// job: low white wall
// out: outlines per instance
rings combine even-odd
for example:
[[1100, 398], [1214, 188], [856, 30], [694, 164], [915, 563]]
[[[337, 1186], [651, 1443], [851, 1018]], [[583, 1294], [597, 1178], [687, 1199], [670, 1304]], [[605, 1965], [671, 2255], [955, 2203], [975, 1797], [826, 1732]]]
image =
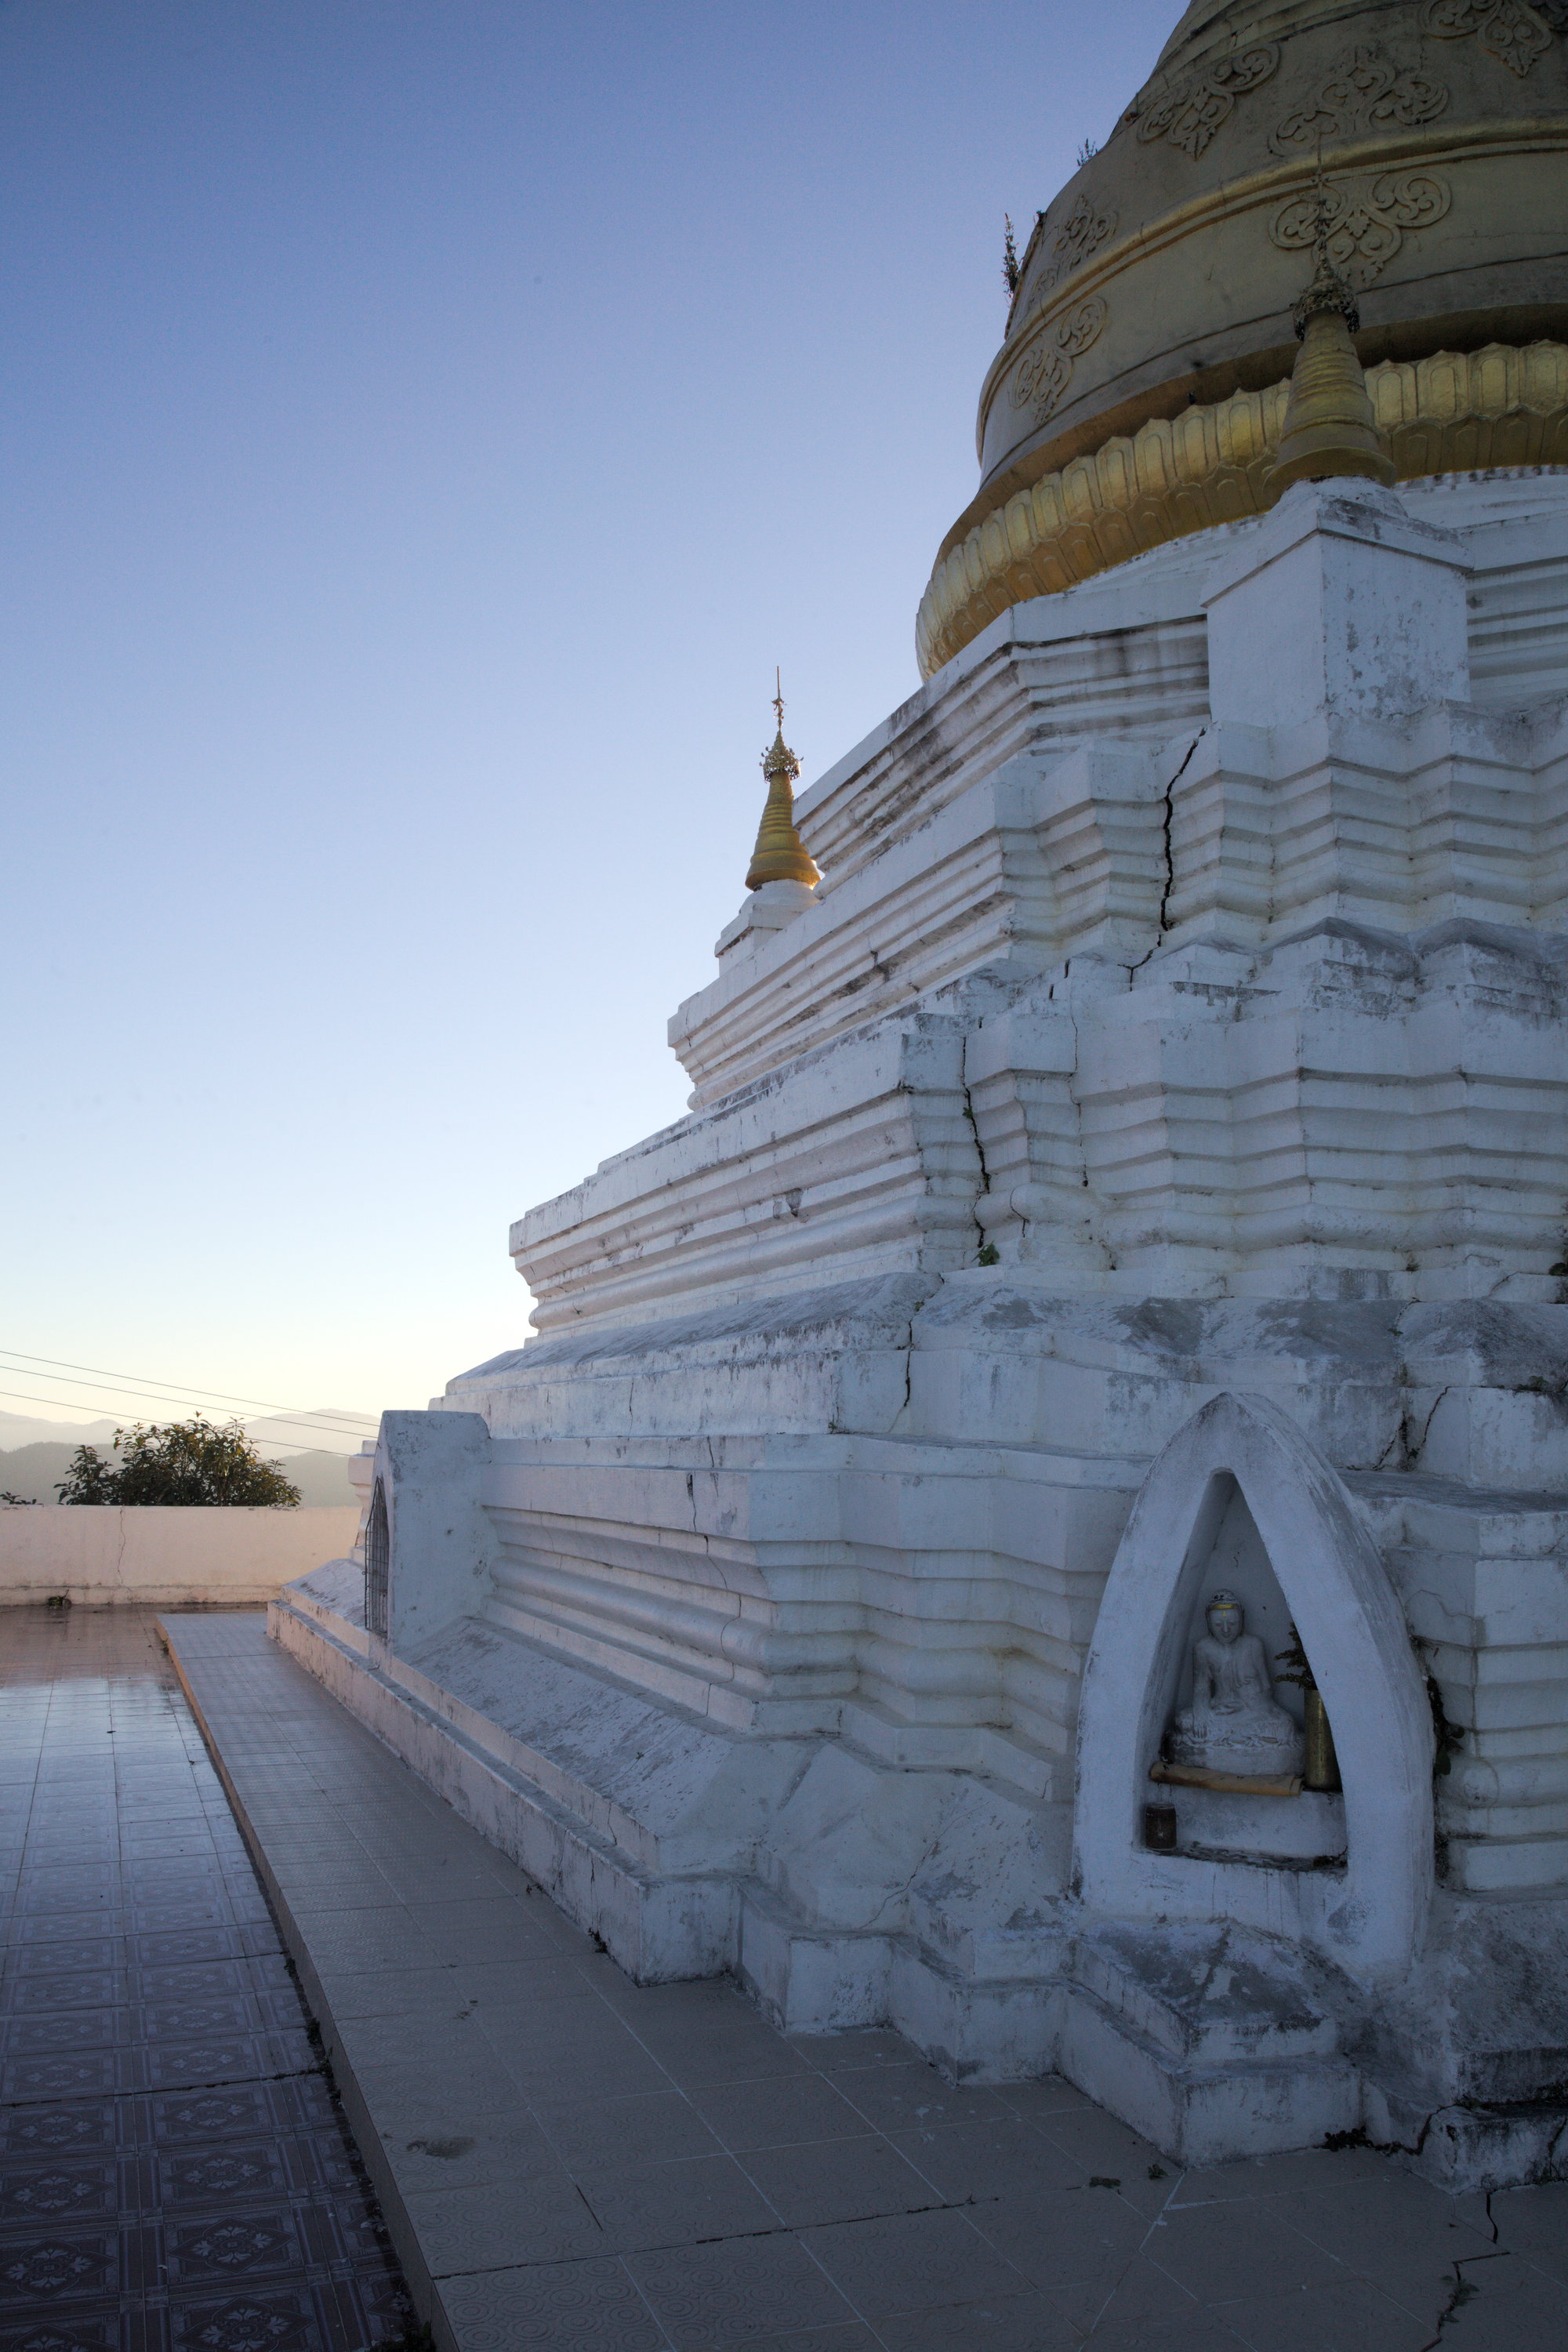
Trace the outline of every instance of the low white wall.
[[63, 1593], [74, 1603], [127, 1603], [164, 1606], [265, 1602], [291, 1580], [352, 1548], [360, 1515], [355, 1506], [279, 1508], [37, 1506], [0, 1507], [0, 1605], [39, 1601]]

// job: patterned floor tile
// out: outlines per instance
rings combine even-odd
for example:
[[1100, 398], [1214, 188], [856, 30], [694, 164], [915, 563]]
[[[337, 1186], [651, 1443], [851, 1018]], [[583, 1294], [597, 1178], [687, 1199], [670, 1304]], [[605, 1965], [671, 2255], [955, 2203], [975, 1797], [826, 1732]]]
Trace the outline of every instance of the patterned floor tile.
[[121, 2239], [118, 2228], [111, 2226], [89, 2231], [74, 2228], [44, 2230], [24, 2242], [0, 2245], [0, 2310], [45, 2306], [54, 2303], [101, 2303], [119, 2294], [121, 2277]]
[[111, 2160], [54, 2159], [0, 2166], [0, 2234], [7, 2235], [25, 2229], [36, 2232], [40, 2224], [83, 2219], [110, 2219], [121, 2210], [121, 2190], [118, 2166]]
[[0, 2108], [0, 2154], [37, 2155], [50, 2152], [72, 2152], [114, 2148], [118, 2142], [116, 2105], [112, 2102], [81, 2103], [67, 2107], [53, 2107], [46, 2104]]
[[1, 1710], [0, 1774], [29, 1743], [45, 1759], [27, 1805], [0, 1819], [0, 1887], [13, 1887], [0, 1957], [0, 2352], [358, 2352], [402, 2336], [413, 2311], [253, 1871], [185, 1706], [138, 1612], [78, 1612], [67, 1643], [34, 1612], [9, 1612], [22, 1634], [0, 1663]]
[[178, 2299], [170, 2306], [170, 2340], [179, 2352], [315, 2352], [323, 2342], [313, 2296], [309, 2290], [282, 2288], [229, 2294], [215, 2299]]
[[119, 2315], [85, 2315], [76, 2314], [30, 2319], [18, 2326], [8, 2326], [0, 2319], [0, 2352], [119, 2352], [122, 2340]]

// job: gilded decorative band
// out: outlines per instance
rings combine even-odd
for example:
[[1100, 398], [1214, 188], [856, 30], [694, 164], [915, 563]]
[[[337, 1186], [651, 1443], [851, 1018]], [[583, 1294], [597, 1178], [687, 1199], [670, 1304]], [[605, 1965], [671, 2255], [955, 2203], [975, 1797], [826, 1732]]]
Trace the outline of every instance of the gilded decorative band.
[[[1289, 389], [1285, 381], [1147, 424], [1020, 490], [975, 525], [937, 564], [918, 612], [917, 648], [922, 677], [930, 677], [999, 614], [1016, 604], [1063, 589], [1175, 538], [1266, 510], [1272, 502], [1265, 485], [1277, 456]], [[1494, 343], [1472, 353], [1437, 352], [1415, 362], [1385, 362], [1367, 370], [1366, 382], [1380, 429], [1388, 436], [1398, 480], [1501, 467], [1568, 464], [1568, 345], [1542, 341], [1522, 348]]]

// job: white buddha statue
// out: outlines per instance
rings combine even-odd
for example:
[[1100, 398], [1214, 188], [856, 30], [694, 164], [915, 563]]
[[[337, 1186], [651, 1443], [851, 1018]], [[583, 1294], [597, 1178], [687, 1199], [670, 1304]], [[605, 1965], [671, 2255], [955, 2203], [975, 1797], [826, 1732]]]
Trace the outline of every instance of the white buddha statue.
[[1243, 1608], [1233, 1592], [1215, 1591], [1206, 1610], [1207, 1632], [1194, 1643], [1193, 1705], [1176, 1715], [1170, 1740], [1172, 1762], [1236, 1776], [1279, 1777], [1299, 1775], [1303, 1769], [1304, 1735], [1290, 1715], [1276, 1703], [1262, 1642], [1246, 1630]]

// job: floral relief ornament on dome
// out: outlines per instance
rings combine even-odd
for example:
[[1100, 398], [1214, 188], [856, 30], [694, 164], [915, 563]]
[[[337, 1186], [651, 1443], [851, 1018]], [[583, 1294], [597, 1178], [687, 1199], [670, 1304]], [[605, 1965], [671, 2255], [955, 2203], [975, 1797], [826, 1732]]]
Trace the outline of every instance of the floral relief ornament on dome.
[[1237, 98], [1270, 79], [1279, 66], [1279, 45], [1266, 42], [1230, 57], [1182, 83], [1145, 108], [1135, 106], [1128, 119], [1136, 119], [1140, 142], [1148, 143], [1163, 138], [1197, 160], [1234, 110]]
[[1568, 6], [1563, 0], [1536, 0], [1536, 5], [1524, 5], [1524, 0], [1426, 0], [1421, 20], [1423, 31], [1440, 39], [1459, 39], [1474, 34], [1483, 52], [1500, 60], [1521, 79], [1529, 74], [1539, 58], [1551, 47], [1552, 33], [1568, 30]]
[[1328, 258], [1358, 292], [1372, 283], [1399, 251], [1405, 236], [1443, 218], [1450, 209], [1451, 194], [1447, 184], [1430, 174], [1394, 172], [1366, 181], [1301, 194], [1283, 206], [1271, 224], [1270, 237], [1277, 247], [1287, 252], [1310, 252], [1317, 242], [1321, 205]]
[[1385, 52], [1360, 46], [1337, 63], [1309, 101], [1286, 115], [1270, 134], [1269, 145], [1275, 152], [1310, 152], [1324, 140], [1350, 140], [1358, 131], [1413, 128], [1436, 119], [1449, 104], [1449, 90], [1411, 68], [1401, 68]]
[[1047, 294], [1114, 236], [1119, 216], [1113, 207], [1100, 212], [1081, 191], [1068, 218], [1058, 230], [1047, 247], [1046, 265], [1031, 289], [1028, 307], [1031, 311], [1040, 307]]
[[1108, 312], [1105, 301], [1093, 296], [1054, 320], [1034, 341], [1018, 365], [1010, 397], [1015, 409], [1033, 405], [1035, 424], [1043, 424], [1058, 405], [1070, 383], [1076, 359], [1095, 341], [1104, 327]]

